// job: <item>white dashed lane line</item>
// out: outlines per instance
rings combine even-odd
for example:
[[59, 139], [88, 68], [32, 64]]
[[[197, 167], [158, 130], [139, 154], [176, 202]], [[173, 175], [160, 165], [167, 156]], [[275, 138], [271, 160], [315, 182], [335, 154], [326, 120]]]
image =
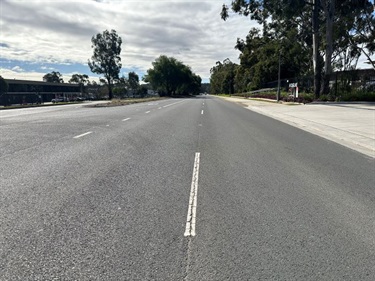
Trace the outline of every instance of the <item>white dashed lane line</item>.
[[91, 131], [89, 132], [87, 132], [80, 135], [78, 135], [72, 138], [77, 139], [83, 137], [92, 133]]
[[131, 119], [132, 118], [126, 118], [121, 121], [127, 121]]

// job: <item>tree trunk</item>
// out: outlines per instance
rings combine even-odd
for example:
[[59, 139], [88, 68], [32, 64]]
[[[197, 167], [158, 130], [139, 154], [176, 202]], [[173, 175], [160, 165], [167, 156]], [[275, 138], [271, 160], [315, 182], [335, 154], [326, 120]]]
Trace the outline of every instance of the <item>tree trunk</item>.
[[107, 79], [108, 85], [109, 99], [110, 100], [114, 99], [113, 98], [112, 87], [110, 79], [109, 78]]
[[313, 38], [313, 60], [314, 82], [314, 92], [315, 98], [319, 98], [320, 93], [321, 77], [321, 70], [319, 56], [320, 58], [319, 51], [320, 40], [319, 29], [320, 26], [319, 21], [319, 14], [320, 0], [312, 0], [313, 8], [312, 16]]
[[330, 78], [332, 71], [332, 67], [331, 63], [333, 50], [333, 26], [334, 22], [335, 4], [335, 0], [324, 0], [324, 10], [326, 21], [326, 43], [324, 73], [324, 77], [322, 90], [322, 94], [328, 94], [329, 92], [329, 86]]

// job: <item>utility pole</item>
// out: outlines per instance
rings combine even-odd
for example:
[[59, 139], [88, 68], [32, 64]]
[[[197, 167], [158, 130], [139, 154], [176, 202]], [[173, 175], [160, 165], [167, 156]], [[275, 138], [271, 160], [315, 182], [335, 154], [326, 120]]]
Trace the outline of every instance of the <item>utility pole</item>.
[[280, 88], [281, 80], [280, 82], [281, 72], [281, 50], [279, 50], [279, 59], [278, 74], [278, 86], [276, 100], [278, 103], [280, 99]]

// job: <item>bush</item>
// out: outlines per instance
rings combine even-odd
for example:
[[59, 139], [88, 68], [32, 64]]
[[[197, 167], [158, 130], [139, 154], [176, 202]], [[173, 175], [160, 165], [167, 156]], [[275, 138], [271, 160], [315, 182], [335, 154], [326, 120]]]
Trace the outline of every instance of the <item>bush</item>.
[[309, 103], [313, 101], [314, 99], [314, 94], [312, 93], [301, 93], [298, 98], [298, 102], [303, 103]]
[[340, 97], [340, 101], [364, 101], [375, 102], [375, 92], [370, 92], [359, 90], [353, 93], [348, 93], [341, 96]]

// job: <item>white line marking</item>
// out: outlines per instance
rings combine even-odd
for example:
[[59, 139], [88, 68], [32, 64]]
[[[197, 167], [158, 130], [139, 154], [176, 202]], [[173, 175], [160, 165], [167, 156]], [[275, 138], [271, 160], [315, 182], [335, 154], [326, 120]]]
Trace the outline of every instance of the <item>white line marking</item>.
[[91, 134], [93, 132], [86, 132], [86, 133], [79, 135], [78, 135], [72, 138], [78, 139], [76, 138], [80, 138], [87, 135]]
[[162, 109], [162, 107], [157, 108], [160, 109]]
[[147, 114], [151, 112], [149, 111], [144, 112]]
[[121, 121], [127, 121], [131, 119], [132, 118], [126, 118]]
[[193, 173], [192, 178], [191, 188], [189, 202], [187, 218], [185, 231], [184, 236], [195, 236], [196, 234], [195, 230], [196, 222], [196, 213], [197, 203], [198, 181], [199, 173], [200, 153], [196, 152], [195, 156]]
[[181, 100], [183, 101], [180, 101], [170, 104], [163, 106], [164, 108], [167, 107], [180, 103], [185, 101], [186, 100]]
[[204, 112], [202, 109], [201, 113], [203, 116], [203, 112]]

